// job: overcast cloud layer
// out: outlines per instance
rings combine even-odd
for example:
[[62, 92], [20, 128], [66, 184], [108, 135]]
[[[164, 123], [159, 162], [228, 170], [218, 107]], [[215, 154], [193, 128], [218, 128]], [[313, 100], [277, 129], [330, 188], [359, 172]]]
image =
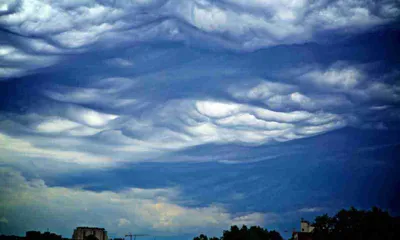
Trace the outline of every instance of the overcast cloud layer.
[[[215, 234], [232, 224], [262, 225], [282, 231], [296, 227], [301, 216], [310, 217], [353, 205], [367, 208], [374, 203], [397, 213], [400, 209], [393, 204], [400, 198], [391, 191], [399, 186], [398, 157], [400, 118], [400, 61], [398, 20], [400, 9], [398, 1], [260, 1], [227, 0], [223, 1], [133, 1], [83, 0], [65, 1], [7, 0], [0, 3], [0, 195], [0, 233], [22, 234], [25, 230], [50, 228], [69, 237], [74, 227], [81, 225], [103, 226], [114, 236], [121, 236], [130, 231], [146, 232], [186, 239], [202, 232]], [[53, 215], [62, 216], [58, 221], [53, 221]]]

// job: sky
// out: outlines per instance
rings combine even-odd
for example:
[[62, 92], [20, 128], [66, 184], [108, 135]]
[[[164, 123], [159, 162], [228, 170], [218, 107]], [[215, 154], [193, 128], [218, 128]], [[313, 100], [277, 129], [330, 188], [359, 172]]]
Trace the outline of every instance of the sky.
[[312, 0], [181, 0], [1, 0], [0, 5], [0, 234], [24, 235], [27, 230], [50, 231], [70, 237], [77, 226], [105, 227], [110, 238], [121, 237], [128, 233], [149, 234], [160, 239], [190, 239], [201, 233], [216, 237], [232, 225], [259, 225], [288, 237], [293, 228], [299, 230], [300, 218], [311, 220], [316, 216], [352, 206], [363, 209], [378, 206], [395, 215], [400, 215], [400, 162], [400, 2], [395, 0]]

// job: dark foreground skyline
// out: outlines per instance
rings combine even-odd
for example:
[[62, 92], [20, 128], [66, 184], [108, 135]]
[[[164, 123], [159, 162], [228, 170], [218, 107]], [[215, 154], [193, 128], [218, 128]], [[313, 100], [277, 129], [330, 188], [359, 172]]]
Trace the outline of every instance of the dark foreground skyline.
[[311, 219], [323, 213], [335, 214], [339, 209], [351, 206], [361, 209], [377, 206], [399, 216], [400, 168], [399, 164], [400, 122], [400, 40], [399, 21], [400, 9], [398, 1], [328, 0], [302, 1], [222, 0], [218, 1], [204, 0], [170, 1], [166, 0], [131, 1], [93, 0], [58, 1], [30, 0], [3, 0], [0, 4], [0, 234], [23, 235], [27, 229], [50, 230], [67, 237], [76, 226], [100, 226], [106, 228], [111, 236], [121, 236], [129, 232], [152, 233], [177, 239], [188, 239], [201, 233], [214, 236], [233, 225], [259, 226], [283, 232], [298, 226], [299, 218]]
[[[294, 228], [291, 232], [291, 238], [288, 240], [373, 240], [377, 239], [386, 240], [393, 240], [397, 239], [400, 233], [400, 216], [392, 216], [387, 212], [375, 206], [368, 210], [357, 209], [352, 207], [348, 209], [343, 209], [332, 216], [326, 214], [320, 215], [315, 217], [314, 221], [308, 221], [302, 218], [300, 222], [299, 229]], [[241, 227], [234, 225], [223, 231], [220, 237], [214, 236], [210, 237], [202, 233], [192, 239], [194, 240], [283, 240], [282, 234], [275, 230], [271, 230], [258, 226], [247, 226], [243, 224]], [[74, 229], [72, 240], [123, 240], [129, 237], [130, 240], [138, 238], [150, 238], [154, 240], [159, 237], [163, 239], [167, 236], [158, 236], [150, 234], [145, 234], [131, 233], [125, 234], [123, 238], [114, 237], [114, 239], [108, 237], [108, 232], [103, 228], [83, 226]], [[39, 231], [27, 231], [24, 237], [14, 236], [0, 235], [0, 240], [69, 240], [72, 238], [66, 238], [51, 232], [47, 231], [43, 233]]]

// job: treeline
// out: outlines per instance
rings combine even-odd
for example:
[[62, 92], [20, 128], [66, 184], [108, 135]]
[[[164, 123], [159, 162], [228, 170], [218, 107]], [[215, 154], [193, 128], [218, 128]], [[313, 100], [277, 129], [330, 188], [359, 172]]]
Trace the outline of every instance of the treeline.
[[71, 239], [64, 238], [63, 239], [61, 235], [58, 235], [54, 233], [46, 232], [42, 233], [39, 231], [28, 231], [25, 236], [17, 236], [13, 235], [9, 236], [5, 235], [0, 235], [0, 240], [69, 240]]
[[[352, 206], [348, 211], [344, 209], [340, 211], [332, 217], [327, 214], [317, 216], [311, 225], [315, 228], [309, 235], [307, 239], [318, 240], [395, 240], [400, 239], [400, 217], [393, 217], [387, 212], [375, 207], [370, 210], [358, 210]], [[223, 231], [223, 235], [220, 237], [214, 237], [208, 238], [206, 235], [202, 234], [194, 238], [193, 240], [282, 240], [280, 233], [276, 231], [269, 231], [258, 226], [253, 226], [249, 228], [244, 225], [239, 229], [237, 226], [233, 226], [228, 230]]]
[[315, 228], [312, 234], [312, 240], [335, 240], [339, 239], [344, 240], [370, 240], [374, 239], [387, 240], [391, 240], [400, 239], [400, 217], [391, 217], [388, 212], [382, 210], [376, 207], [366, 211], [362, 210], [358, 210], [353, 207], [348, 210], [342, 210], [333, 216], [331, 217], [326, 214], [321, 216], [317, 216], [312, 224]]
[[202, 234], [199, 236], [194, 238], [194, 240], [237, 240], [248, 239], [255, 240], [259, 239], [268, 240], [281, 240], [283, 239], [280, 234], [280, 233], [273, 230], [274, 231], [269, 231], [266, 229], [262, 228], [258, 226], [253, 226], [249, 228], [247, 226], [243, 225], [240, 230], [235, 224], [235, 226], [231, 226], [230, 230], [227, 230], [223, 231], [223, 235], [219, 238], [215, 237], [208, 238], [206, 235]]

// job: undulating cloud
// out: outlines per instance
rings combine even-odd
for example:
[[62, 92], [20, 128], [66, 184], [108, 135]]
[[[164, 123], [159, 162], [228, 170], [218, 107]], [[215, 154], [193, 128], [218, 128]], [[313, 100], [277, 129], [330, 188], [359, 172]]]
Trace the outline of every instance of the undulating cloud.
[[[201, 46], [207, 40], [207, 45], [221, 46], [232, 49], [249, 50], [281, 44], [301, 43], [320, 39], [325, 33], [343, 30], [355, 33], [395, 21], [400, 13], [397, 1], [386, 1], [382, 3], [371, 1], [315, 1], [311, 4], [305, 1], [250, 1], [232, 0], [219, 2], [203, 0], [179, 1], [158, 0], [146, 1], [107, 1], [94, 0], [49, 2], [37, 0], [8, 0], [1, 3], [0, 27], [6, 31], [7, 43], [0, 48], [0, 55], [5, 64], [0, 77], [5, 78], [23, 75], [40, 68], [44, 68], [60, 62], [68, 61], [68, 55], [105, 47], [157, 40], [182, 41]], [[131, 62], [112, 60], [124, 66], [130, 66]], [[43, 12], [39, 16], [34, 12]]]

